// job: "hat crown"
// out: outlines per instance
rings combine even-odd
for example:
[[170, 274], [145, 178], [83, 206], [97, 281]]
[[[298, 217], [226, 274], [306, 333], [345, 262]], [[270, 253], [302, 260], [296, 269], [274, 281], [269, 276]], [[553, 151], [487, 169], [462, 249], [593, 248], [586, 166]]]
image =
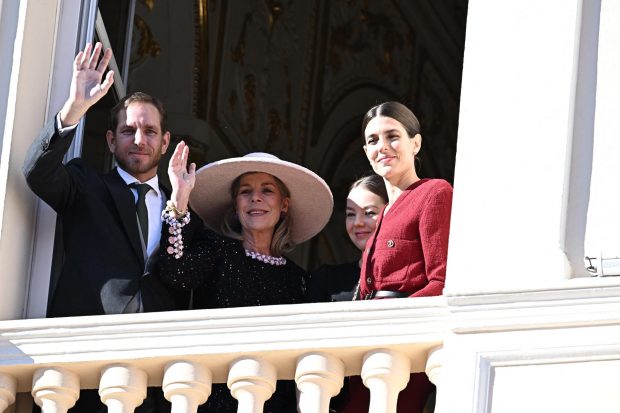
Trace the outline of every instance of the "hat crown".
[[272, 154], [264, 152], [253, 152], [245, 155], [241, 158], [248, 158], [258, 160], [276, 160], [280, 161], [280, 159], [276, 156]]

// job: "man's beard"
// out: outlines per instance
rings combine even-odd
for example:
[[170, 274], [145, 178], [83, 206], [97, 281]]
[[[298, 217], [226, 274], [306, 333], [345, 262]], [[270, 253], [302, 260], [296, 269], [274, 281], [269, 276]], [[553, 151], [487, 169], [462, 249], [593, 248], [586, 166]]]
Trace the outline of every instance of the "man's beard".
[[157, 151], [155, 157], [150, 159], [148, 163], [143, 164], [142, 162], [128, 160], [126, 159], [120, 158], [115, 155], [116, 162], [122, 169], [132, 175], [138, 174], [142, 174], [148, 172], [153, 169], [157, 169], [162, 156], [160, 152], [161, 151]]

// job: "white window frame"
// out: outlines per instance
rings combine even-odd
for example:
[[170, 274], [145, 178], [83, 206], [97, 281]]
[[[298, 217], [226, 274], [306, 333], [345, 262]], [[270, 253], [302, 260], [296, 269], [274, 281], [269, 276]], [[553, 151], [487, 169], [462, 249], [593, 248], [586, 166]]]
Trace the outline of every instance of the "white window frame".
[[[95, 33], [106, 48], [111, 46], [104, 23], [98, 8], [98, 2], [94, 0], [60, 0], [58, 8], [52, 74], [47, 109], [47, 119], [55, 115], [66, 99], [72, 75], [72, 62], [76, 53], [95, 38]], [[44, 201], [38, 200], [34, 229], [33, 245], [28, 287], [26, 293], [23, 316], [27, 318], [41, 318], [46, 316], [52, 266], [56, 220], [56, 214]], [[110, 68], [115, 71], [114, 88], [117, 96], [124, 96], [126, 92], [126, 80], [128, 74], [132, 27], [136, 0], [130, 0], [130, 12], [127, 18], [131, 24], [127, 27], [124, 65], [120, 69], [114, 56], [110, 63]], [[81, 155], [83, 142], [84, 121], [81, 121], [76, 132], [76, 136], [65, 158], [66, 161]]]

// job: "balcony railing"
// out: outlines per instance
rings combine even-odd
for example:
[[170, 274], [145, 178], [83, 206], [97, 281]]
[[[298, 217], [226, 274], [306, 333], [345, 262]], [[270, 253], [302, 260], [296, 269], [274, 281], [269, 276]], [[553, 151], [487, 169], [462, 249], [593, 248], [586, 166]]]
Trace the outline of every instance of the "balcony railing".
[[0, 321], [0, 413], [13, 403], [17, 392], [30, 392], [44, 413], [63, 413], [79, 398], [79, 389], [97, 389], [109, 412], [132, 412], [144, 399], [147, 386], [161, 386], [175, 413], [194, 412], [209, 396], [212, 383], [227, 383], [232, 395], [239, 400], [239, 412], [262, 412], [263, 402], [271, 396], [277, 379], [295, 379], [299, 392], [299, 412], [328, 412], [329, 399], [340, 391], [344, 376], [360, 375], [371, 393], [370, 413], [395, 412], [397, 394], [405, 386], [411, 372], [426, 371], [432, 382], [439, 384], [441, 348], [447, 330], [448, 311], [443, 297], [239, 308], [47, 319]]

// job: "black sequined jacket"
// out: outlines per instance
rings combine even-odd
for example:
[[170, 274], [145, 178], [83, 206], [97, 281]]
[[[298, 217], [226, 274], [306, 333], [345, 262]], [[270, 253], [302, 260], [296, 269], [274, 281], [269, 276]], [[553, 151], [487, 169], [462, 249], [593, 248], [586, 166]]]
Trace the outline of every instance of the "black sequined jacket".
[[193, 309], [237, 307], [301, 303], [306, 302], [305, 293], [306, 272], [290, 260], [281, 266], [268, 264], [246, 256], [245, 251], [240, 241], [219, 235], [206, 227], [194, 234], [183, 234], [185, 247], [183, 256], [178, 259], [167, 253], [165, 247], [160, 250], [161, 277], [164, 282], [174, 287], [185, 289], [194, 289]]

